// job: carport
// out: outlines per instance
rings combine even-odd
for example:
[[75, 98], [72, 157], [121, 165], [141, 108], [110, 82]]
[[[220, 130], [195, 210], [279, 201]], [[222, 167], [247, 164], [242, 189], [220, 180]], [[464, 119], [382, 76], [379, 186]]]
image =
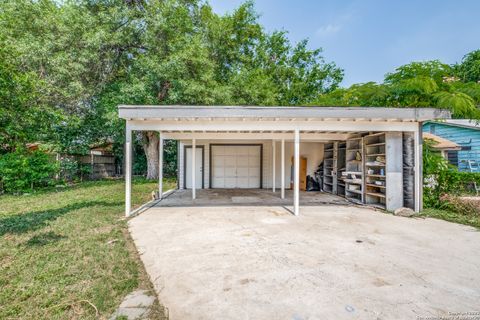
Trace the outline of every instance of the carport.
[[307, 175], [320, 174], [322, 181], [322, 190], [345, 198], [358, 204], [366, 204], [392, 210], [405, 206], [410, 207], [418, 213], [422, 208], [422, 122], [450, 118], [449, 111], [427, 108], [318, 107], [188, 106], [152, 106], [120, 105], [119, 116], [126, 120], [125, 169], [126, 191], [125, 212], [128, 217], [131, 213], [132, 140], [132, 131], [158, 131], [160, 135], [159, 182], [159, 194], [162, 198], [163, 141], [167, 139], [179, 140], [178, 159], [178, 189], [191, 189], [191, 196], [194, 204], [198, 189], [269, 189], [281, 199], [286, 199], [286, 189], [293, 189], [291, 200], [295, 216], [300, 213], [300, 191]]

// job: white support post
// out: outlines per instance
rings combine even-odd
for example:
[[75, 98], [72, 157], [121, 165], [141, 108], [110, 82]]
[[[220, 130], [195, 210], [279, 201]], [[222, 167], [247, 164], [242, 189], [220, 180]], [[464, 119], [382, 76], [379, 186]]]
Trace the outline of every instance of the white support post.
[[299, 215], [299, 194], [300, 190], [299, 189], [300, 185], [299, 187], [300, 178], [299, 180], [300, 166], [300, 139], [299, 130], [295, 129], [294, 133], [295, 137], [294, 142], [294, 215], [297, 216]]
[[163, 133], [159, 132], [159, 197], [160, 201], [162, 199], [163, 189], [163, 139], [162, 134]]
[[194, 139], [192, 139], [192, 169], [191, 167], [192, 175], [192, 180], [191, 178], [192, 186], [192, 199], [196, 199], [196, 140]]
[[276, 141], [274, 140], [272, 140], [272, 192], [275, 193], [276, 189]]
[[126, 129], [125, 152], [125, 214], [127, 218], [131, 212], [131, 201], [132, 167], [132, 132], [127, 123]]
[[414, 158], [415, 164], [415, 212], [419, 212], [423, 210], [423, 167], [422, 163], [423, 159], [423, 146], [422, 127], [422, 123], [418, 123], [418, 127], [414, 134], [415, 160]]
[[285, 139], [282, 139], [281, 142], [281, 199], [284, 199], [285, 197]]

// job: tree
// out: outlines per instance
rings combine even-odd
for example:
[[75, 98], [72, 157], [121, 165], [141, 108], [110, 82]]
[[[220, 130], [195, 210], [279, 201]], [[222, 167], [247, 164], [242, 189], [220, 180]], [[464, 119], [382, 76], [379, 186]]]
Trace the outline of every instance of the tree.
[[[309, 103], [321, 92], [330, 92], [337, 87], [343, 76], [343, 71], [334, 64], [325, 62], [319, 49], [309, 49], [307, 41], [291, 44], [285, 32], [267, 33], [260, 24], [252, 2], [246, 2], [231, 14], [221, 16], [214, 13], [210, 5], [201, 0], [106, 1], [98, 0], [75, 0], [63, 2], [52, 0], [5, 0], [0, 3], [0, 40], [16, 52], [15, 66], [22, 72], [36, 76], [35, 83], [43, 83], [41, 98], [58, 112], [59, 116], [51, 123], [52, 137], [62, 152], [84, 152], [90, 144], [114, 139], [117, 143], [123, 143], [123, 123], [117, 119], [117, 104], [191, 105], [240, 104], [271, 105], [293, 105]], [[148, 178], [158, 178], [158, 134], [143, 131], [138, 138], [147, 155]]]
[[347, 88], [343, 88], [322, 94], [315, 100], [314, 104], [322, 105], [371, 106], [414, 107], [435, 107], [449, 109], [455, 118], [463, 118], [480, 119], [480, 112], [478, 107], [480, 103], [480, 84], [472, 82], [465, 83], [452, 76], [454, 68], [438, 61], [414, 62], [397, 68], [394, 72], [386, 74], [383, 84], [371, 83], [355, 84]]
[[[154, 1], [145, 6], [142, 21], [143, 30], [140, 41], [144, 50], [133, 55], [127, 72], [120, 73], [112, 84], [104, 90], [101, 101], [107, 100], [113, 111], [119, 103], [166, 105], [220, 105], [225, 104], [286, 105], [308, 103], [320, 92], [326, 92], [336, 87], [342, 78], [343, 72], [332, 63], [325, 63], [318, 50], [308, 50], [306, 40], [293, 47], [284, 33], [267, 34], [259, 24], [251, 2], [245, 3], [230, 15], [220, 16], [213, 13], [210, 6], [196, 1], [183, 2], [182, 1]], [[158, 178], [158, 135], [152, 132], [142, 132], [140, 137], [147, 156], [147, 178]]]
[[5, 47], [0, 47], [0, 152], [10, 151], [14, 150], [18, 147], [46, 136], [51, 129], [49, 119], [53, 119], [57, 116], [53, 110], [46, 105], [41, 96], [42, 87], [43, 83], [38, 79], [34, 73], [21, 71], [11, 62], [16, 53], [11, 48]]
[[98, 94], [109, 84], [119, 71], [127, 67], [131, 52], [139, 50], [137, 41], [139, 30], [137, 19], [142, 5], [138, 2], [128, 2], [116, 0], [110, 2], [81, 0], [62, 2], [50, 0], [33, 1], [25, 0], [8, 0], [0, 2], [0, 40], [16, 54], [12, 62], [21, 72], [30, 75], [35, 86], [42, 85], [39, 95], [43, 103], [54, 108], [57, 117], [38, 117], [36, 126], [48, 125], [51, 129], [50, 136], [43, 139], [56, 143], [60, 152], [86, 152], [91, 144], [111, 140], [108, 135], [113, 130], [106, 130], [105, 122], [108, 118], [106, 110], [97, 104]]
[[437, 60], [431, 60], [433, 61], [412, 62], [408, 64], [398, 67], [394, 72], [385, 74], [384, 82], [387, 84], [394, 84], [399, 83], [406, 80], [418, 78], [420, 77], [424, 79], [428, 78], [434, 80], [438, 86], [442, 86], [444, 81], [444, 77], [453, 75], [452, 67]]
[[455, 74], [464, 82], [473, 82], [480, 83], [480, 50], [475, 50], [465, 55], [462, 60], [461, 63], [454, 65]]
[[451, 110], [457, 118], [476, 119], [480, 119], [480, 113], [478, 108], [475, 104], [475, 102], [473, 98], [466, 94], [461, 92], [448, 92], [442, 91], [435, 94], [434, 98], [438, 107]]

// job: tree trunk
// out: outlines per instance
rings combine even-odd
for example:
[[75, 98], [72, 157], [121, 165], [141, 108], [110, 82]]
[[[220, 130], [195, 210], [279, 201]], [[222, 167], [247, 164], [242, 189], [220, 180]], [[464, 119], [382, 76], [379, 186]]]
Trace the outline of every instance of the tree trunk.
[[146, 178], [151, 180], [158, 179], [159, 177], [159, 136], [157, 132], [151, 131], [142, 131], [143, 148], [146, 156], [147, 162], [147, 174]]

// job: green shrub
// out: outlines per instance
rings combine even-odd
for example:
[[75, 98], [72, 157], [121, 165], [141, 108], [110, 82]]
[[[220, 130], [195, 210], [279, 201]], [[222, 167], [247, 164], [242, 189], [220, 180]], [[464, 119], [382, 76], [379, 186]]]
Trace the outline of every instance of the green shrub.
[[62, 156], [59, 160], [60, 169], [60, 176], [62, 180], [68, 181], [72, 181], [78, 176], [79, 168], [79, 163], [74, 158], [66, 156]]
[[423, 160], [424, 168], [424, 203], [426, 207], [455, 210], [463, 210], [461, 205], [457, 202], [453, 203], [456, 196], [467, 194], [472, 192], [474, 183], [480, 186], [480, 173], [461, 172], [455, 167], [451, 165], [442, 157], [440, 153], [434, 150], [430, 142], [425, 141], [424, 146]]
[[30, 152], [26, 150], [17, 150], [17, 151], [5, 154], [0, 156], [0, 180], [3, 187], [3, 191], [8, 192], [21, 192], [32, 191], [37, 188], [53, 185], [55, 184], [54, 176], [58, 173], [59, 167], [53, 158], [49, 155], [41, 151], [34, 151]]

